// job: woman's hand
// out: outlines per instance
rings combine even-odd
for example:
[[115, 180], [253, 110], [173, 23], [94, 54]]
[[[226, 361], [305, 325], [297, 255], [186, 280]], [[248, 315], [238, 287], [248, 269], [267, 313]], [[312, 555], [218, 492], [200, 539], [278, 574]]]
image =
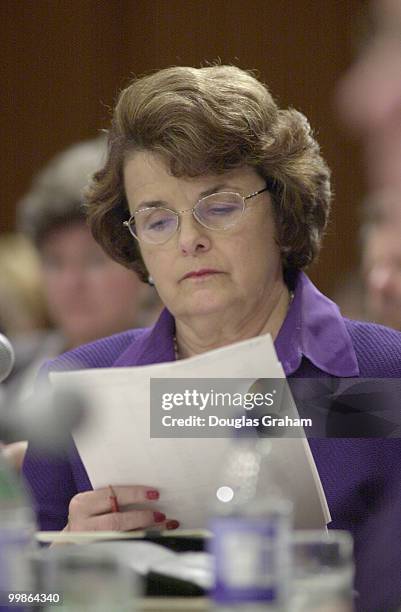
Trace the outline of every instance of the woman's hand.
[[[69, 505], [69, 514], [68, 523], [64, 530], [69, 531], [128, 531], [138, 529], [158, 528], [163, 529], [176, 529], [179, 525], [178, 521], [169, 519], [162, 513], [155, 508], [143, 510], [123, 510], [126, 506], [152, 501], [156, 502], [159, 498], [159, 492], [153, 488], [139, 485], [133, 486], [116, 486], [111, 489], [110, 487], [79, 493], [72, 498]], [[118, 511], [113, 511], [113, 497], [113, 492], [118, 503]]]

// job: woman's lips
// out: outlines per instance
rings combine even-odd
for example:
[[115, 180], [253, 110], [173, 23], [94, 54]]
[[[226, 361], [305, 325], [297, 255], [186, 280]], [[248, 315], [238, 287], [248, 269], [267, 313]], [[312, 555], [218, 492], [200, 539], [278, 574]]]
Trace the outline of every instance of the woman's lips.
[[212, 269], [200, 269], [202, 270], [192, 271], [184, 275], [182, 279], [183, 280], [191, 278], [200, 278], [209, 276], [222, 273], [220, 271]]

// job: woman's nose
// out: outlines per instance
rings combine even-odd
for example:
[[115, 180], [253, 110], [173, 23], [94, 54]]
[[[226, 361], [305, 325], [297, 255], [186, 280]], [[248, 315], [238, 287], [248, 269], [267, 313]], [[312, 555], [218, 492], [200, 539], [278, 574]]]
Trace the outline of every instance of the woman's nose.
[[180, 225], [178, 231], [178, 244], [181, 252], [188, 255], [209, 250], [211, 245], [211, 242], [208, 234], [208, 230], [198, 222], [190, 211], [186, 211], [181, 214]]

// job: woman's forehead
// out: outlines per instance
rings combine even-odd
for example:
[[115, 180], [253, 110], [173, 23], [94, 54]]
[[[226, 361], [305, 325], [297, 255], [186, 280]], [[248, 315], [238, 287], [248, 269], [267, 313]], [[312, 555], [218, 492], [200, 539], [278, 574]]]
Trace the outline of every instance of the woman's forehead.
[[155, 154], [147, 152], [138, 152], [126, 160], [124, 167], [124, 180], [127, 196], [134, 196], [155, 188], [165, 190], [178, 188], [196, 192], [200, 195], [214, 186], [218, 189], [225, 187], [243, 186], [251, 183], [253, 188], [255, 177], [259, 177], [254, 169], [245, 166], [220, 173], [210, 173], [195, 177], [177, 177], [172, 174], [169, 167], [161, 157]]

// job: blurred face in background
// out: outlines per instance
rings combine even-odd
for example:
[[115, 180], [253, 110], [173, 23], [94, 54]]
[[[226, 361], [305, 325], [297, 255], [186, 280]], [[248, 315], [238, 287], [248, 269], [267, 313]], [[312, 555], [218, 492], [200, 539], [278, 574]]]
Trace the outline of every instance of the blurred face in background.
[[370, 192], [385, 192], [397, 195], [400, 209], [401, 209], [401, 30], [401, 0], [376, 0], [371, 2], [371, 10], [374, 21], [375, 32], [359, 58], [352, 66], [340, 82], [338, 89], [338, 98], [341, 111], [349, 126], [362, 136], [367, 165], [367, 176]]
[[71, 348], [98, 338], [113, 334], [134, 326], [142, 294], [146, 289], [134, 272], [128, 270], [110, 259], [102, 250], [92, 237], [89, 230], [84, 222], [78, 222], [51, 230], [41, 245], [41, 256], [44, 286], [50, 315], [54, 323], [66, 338], [67, 348]]
[[367, 231], [363, 252], [363, 271], [366, 293], [366, 305], [368, 317], [377, 322], [401, 330], [401, 208], [395, 200], [383, 201], [376, 204], [376, 217]]

